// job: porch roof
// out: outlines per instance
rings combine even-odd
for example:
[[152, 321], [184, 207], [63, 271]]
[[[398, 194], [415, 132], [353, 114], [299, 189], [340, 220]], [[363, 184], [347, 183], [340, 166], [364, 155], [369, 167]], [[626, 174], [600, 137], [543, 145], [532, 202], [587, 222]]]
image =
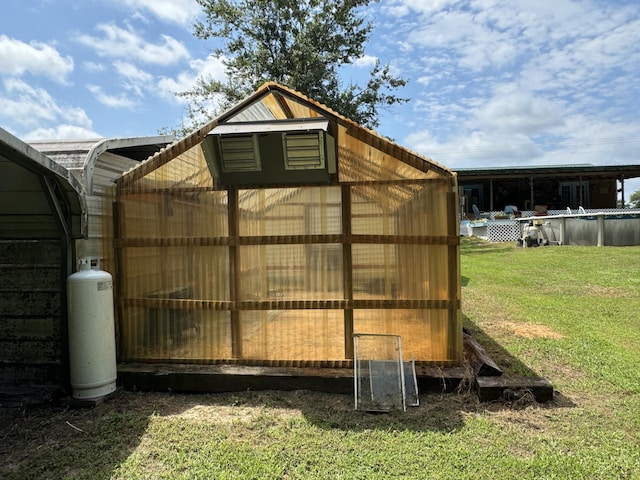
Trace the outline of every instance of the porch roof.
[[604, 165], [577, 164], [571, 165], [510, 166], [504, 167], [487, 167], [454, 169], [458, 175], [459, 184], [472, 180], [504, 179], [513, 178], [559, 177], [576, 179], [592, 177], [613, 178], [620, 180], [640, 177], [640, 165]]

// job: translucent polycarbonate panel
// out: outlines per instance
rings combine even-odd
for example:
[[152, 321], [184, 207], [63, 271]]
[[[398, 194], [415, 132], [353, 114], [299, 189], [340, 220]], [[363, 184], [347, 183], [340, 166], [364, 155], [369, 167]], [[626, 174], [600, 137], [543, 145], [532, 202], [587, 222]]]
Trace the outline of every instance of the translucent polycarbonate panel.
[[308, 104], [304, 104], [291, 97], [270, 93], [262, 98], [260, 103], [264, 105], [273, 116], [278, 119], [299, 118], [309, 118], [319, 116], [318, 112], [310, 107]]
[[338, 300], [344, 298], [342, 262], [342, 246], [338, 244], [295, 244], [291, 245], [277, 245], [245, 246], [239, 247], [240, 269], [240, 299], [247, 300]]
[[352, 249], [352, 269], [353, 295], [354, 299], [400, 299], [423, 300], [449, 300], [449, 261], [450, 249], [445, 245], [400, 244], [353, 244]]
[[399, 185], [376, 185], [356, 186], [352, 187], [352, 233], [357, 234], [400, 235], [423, 235], [440, 236], [447, 235], [447, 199], [446, 183], [436, 182], [422, 185], [403, 184]]
[[396, 234], [397, 228], [397, 215], [395, 209], [390, 204], [386, 196], [383, 195], [384, 191], [388, 190], [389, 186], [368, 186], [366, 187], [353, 187], [351, 198], [351, 229], [353, 234], [378, 235], [392, 235]]
[[274, 361], [282, 360], [289, 361], [327, 361], [344, 359], [344, 316], [342, 310], [282, 310], [276, 311], [242, 311], [240, 315], [242, 342], [242, 355], [244, 359], [250, 359]]
[[405, 388], [403, 362], [403, 353], [401, 337], [394, 335], [374, 335], [355, 333], [354, 338], [354, 386], [355, 406], [356, 410], [371, 411], [388, 411], [396, 409], [405, 410]]
[[240, 230], [240, 235], [247, 236], [316, 235], [337, 234], [341, 233], [341, 191], [339, 187], [300, 187], [298, 188], [246, 190], [239, 192]]
[[461, 339], [462, 326], [461, 319], [457, 320], [454, 325], [450, 323], [447, 309], [382, 309], [378, 310], [368, 309], [364, 310], [354, 310], [354, 331], [359, 333], [399, 335], [403, 340], [402, 348], [405, 360], [414, 360], [418, 362], [434, 362], [442, 364], [452, 364], [460, 361], [462, 344]]
[[213, 187], [213, 182], [201, 145], [198, 144], [172, 159], [168, 162], [143, 176], [143, 177], [133, 183], [128, 189], [137, 189], [141, 190], [178, 188], [183, 189], [197, 187]]
[[448, 215], [448, 194], [450, 187], [447, 182], [431, 182], [424, 185], [414, 193], [409, 201], [403, 203], [396, 211], [397, 234], [402, 235], [417, 235], [444, 236], [448, 235], [448, 222], [451, 220]]
[[448, 300], [450, 295], [449, 288], [449, 255], [453, 254], [447, 245], [426, 245], [404, 244], [396, 246], [398, 256], [397, 283], [397, 297], [401, 299], [436, 300]]
[[358, 244], [353, 244], [352, 249], [352, 278], [354, 299], [378, 299], [383, 298], [390, 299], [397, 298], [399, 282], [398, 275], [398, 245]]
[[[118, 265], [117, 300], [123, 359], [213, 362], [230, 359], [237, 362], [313, 362], [345, 359], [345, 314], [343, 310], [326, 310], [326, 306], [354, 305], [355, 332], [402, 335], [408, 353], [416, 360], [450, 364], [461, 359], [459, 296], [449, 283], [459, 276], [456, 250], [449, 232], [452, 219], [451, 176], [430, 164], [423, 169], [420, 160], [397, 147], [353, 137], [364, 132], [339, 126], [338, 178], [353, 184], [217, 191], [199, 144], [135, 181], [120, 185], [113, 228]], [[281, 101], [269, 93], [249, 115], [286, 118]], [[380, 305], [379, 300], [411, 300], [405, 306], [422, 310], [362, 310], [357, 307]], [[301, 118], [313, 115], [307, 106], [293, 102], [288, 108]], [[252, 302], [273, 302], [268, 309]], [[342, 205], [343, 196], [351, 199], [351, 205]], [[384, 307], [400, 305], [389, 301]]]
[[365, 142], [348, 134], [345, 127], [340, 125], [338, 137], [339, 178], [340, 182], [369, 182], [382, 181], [438, 178], [442, 175], [433, 171], [428, 171], [429, 166], [425, 161], [425, 171], [417, 168], [376, 148]]
[[321, 116], [316, 109], [312, 109], [308, 103], [302, 103], [298, 100], [292, 97], [276, 93], [269, 92], [258, 101], [249, 105], [233, 116], [226, 121], [230, 123], [239, 122], [254, 122], [259, 121], [295, 119], [304, 119]]
[[168, 190], [151, 195], [143, 193], [130, 193], [121, 195], [120, 203], [122, 227], [128, 238], [152, 238], [156, 239], [199, 237], [224, 237], [228, 235], [228, 221], [227, 192], [209, 191], [205, 190], [184, 192], [177, 190]]
[[102, 186], [98, 184], [94, 186], [94, 194], [86, 196], [88, 212], [88, 238], [75, 240], [76, 258], [91, 257], [100, 259], [100, 269], [112, 273], [116, 272], [115, 265], [114, 244], [113, 246], [114, 232], [113, 204], [116, 200], [116, 191], [115, 184], [108, 186]]
[[209, 301], [230, 301], [229, 282], [229, 248], [224, 246], [185, 246], [183, 247], [127, 247], [122, 250], [122, 257], [126, 267], [122, 269], [120, 278], [122, 282], [121, 291], [125, 298], [147, 298], [155, 292], [169, 291], [189, 288], [193, 299]]
[[121, 323], [120, 332], [120, 355], [122, 361], [147, 360], [161, 361], [166, 360], [184, 360], [208, 362], [232, 358], [231, 345], [231, 329], [229, 312], [200, 310], [163, 308], [151, 306], [147, 307], [129, 307], [124, 308], [124, 319]]

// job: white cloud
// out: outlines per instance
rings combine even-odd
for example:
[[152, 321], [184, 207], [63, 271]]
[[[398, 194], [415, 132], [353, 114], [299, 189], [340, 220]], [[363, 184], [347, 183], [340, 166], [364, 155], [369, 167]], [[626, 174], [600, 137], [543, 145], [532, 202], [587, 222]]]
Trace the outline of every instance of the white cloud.
[[[560, 95], [571, 94], [583, 107], [584, 102], [609, 93], [611, 82], [606, 79], [614, 74], [616, 83], [637, 87], [636, 67], [640, 62], [640, 51], [636, 47], [640, 42], [640, 19], [620, 24], [608, 30], [591, 30], [570, 41], [551, 47], [537, 55], [532, 55], [522, 67], [520, 78], [521, 83], [531, 90], [554, 92]], [[581, 94], [588, 94], [588, 98], [581, 98]], [[619, 92], [624, 96], [624, 92]]]
[[640, 140], [640, 122], [629, 124], [619, 124], [584, 116], [573, 116], [565, 119], [564, 124], [556, 129], [554, 134], [545, 134], [538, 138], [522, 133], [501, 132], [496, 130], [463, 130], [443, 140], [432, 131], [423, 129], [412, 132], [403, 139], [404, 143], [414, 150], [452, 168], [470, 168], [488, 166], [539, 165], [570, 164], [617, 165], [628, 163], [637, 163], [637, 151]]
[[75, 64], [70, 56], [63, 57], [53, 46], [38, 42], [25, 43], [21, 41], [10, 38], [5, 35], [0, 35], [0, 74], [16, 76], [21, 76], [28, 72], [33, 75], [44, 76], [60, 83], [66, 82], [67, 77], [73, 70]]
[[526, 163], [533, 163], [544, 154], [528, 137], [519, 135], [515, 136], [493, 135], [480, 131], [474, 131], [467, 134], [462, 133], [443, 142], [439, 141], [429, 130], [419, 130], [408, 135], [404, 140], [410, 148], [434, 160], [451, 168], [469, 168], [490, 165], [510, 165]]
[[0, 119], [9, 124], [16, 124], [32, 128], [48, 123], [66, 122], [75, 124], [81, 127], [91, 128], [91, 121], [83, 109], [75, 107], [60, 105], [55, 101], [47, 91], [42, 88], [33, 87], [21, 80], [15, 79], [5, 79], [3, 85], [7, 96], [0, 96]]
[[431, 0], [427, 1], [423, 0], [394, 0], [386, 3], [383, 10], [391, 15], [402, 17], [411, 14], [414, 12], [425, 15], [442, 10], [448, 9], [458, 3], [460, 3], [459, 0]]
[[139, 61], [144, 63], [167, 66], [177, 63], [190, 56], [185, 46], [174, 38], [167, 35], [162, 35], [162, 42], [155, 44], [150, 43], [131, 29], [124, 29], [112, 24], [101, 24], [96, 27], [104, 36], [98, 37], [87, 35], [79, 35], [78, 40], [85, 45], [93, 49], [101, 57], [126, 59], [130, 61]]
[[368, 55], [364, 55], [364, 56], [357, 59], [353, 62], [354, 67], [362, 68], [371, 67], [375, 65], [378, 60], [378, 58], [374, 56]]
[[225, 70], [222, 59], [210, 56], [205, 59], [194, 59], [189, 62], [189, 69], [180, 73], [174, 78], [164, 77], [159, 80], [157, 85], [159, 95], [164, 98], [173, 100], [182, 103], [186, 103], [185, 99], [175, 96], [176, 93], [183, 92], [191, 89], [196, 86], [198, 79], [206, 80], [210, 79], [224, 81], [226, 77]]
[[565, 157], [573, 163], [611, 164], [638, 163], [637, 153], [640, 142], [640, 122], [618, 123], [583, 115], [576, 115], [567, 118], [563, 132], [563, 141], [558, 144], [556, 153]]
[[134, 109], [138, 104], [137, 100], [124, 94], [112, 95], [105, 93], [102, 87], [97, 85], [88, 85], [87, 89], [93, 94], [97, 101], [111, 108], [115, 108]]
[[114, 67], [118, 75], [124, 79], [124, 88], [139, 97], [144, 96], [144, 90], [153, 89], [154, 76], [149, 73], [136, 67], [135, 65], [122, 61], [114, 61]]
[[124, 3], [127, 7], [151, 13], [159, 19], [165, 21], [175, 23], [184, 26], [191, 26], [202, 9], [195, 0], [124, 0]]
[[93, 73], [100, 73], [105, 71], [106, 69], [105, 65], [101, 63], [97, 62], [90, 61], [86, 61], [82, 63], [82, 65], [83, 69], [88, 72]]
[[36, 140], [45, 140], [56, 139], [54, 140], [71, 139], [98, 138], [102, 137], [90, 128], [81, 127], [76, 125], [62, 124], [54, 127], [46, 128], [38, 128], [24, 135], [24, 139], [33, 141]]
[[458, 66], [474, 71], [478, 71], [488, 67], [495, 67], [500, 68], [513, 63], [517, 56], [518, 50], [510, 33], [495, 29], [491, 23], [487, 24], [479, 21], [478, 16], [470, 11], [452, 11], [446, 10], [424, 17], [425, 21], [408, 36], [408, 40], [419, 48], [438, 51], [442, 54], [453, 53]]
[[483, 131], [495, 132], [501, 134], [515, 134], [531, 136], [563, 126], [563, 116], [564, 110], [562, 106], [545, 98], [535, 96], [528, 92], [520, 90], [515, 85], [508, 85], [497, 89], [493, 97], [479, 106], [471, 110], [473, 117], [471, 124]]
[[390, 136], [405, 135], [404, 141], [412, 148], [451, 167], [524, 164], [593, 163], [638, 163], [637, 153], [640, 142], [640, 126], [637, 121], [640, 93], [640, 47], [640, 8], [633, 2], [596, 2], [589, 0], [557, 0], [553, 2], [496, 0], [390, 0], [379, 7], [382, 16], [386, 16], [383, 39], [378, 48], [382, 52], [391, 41], [400, 46], [394, 59], [412, 80], [406, 89], [409, 93], [411, 112], [394, 118]]
[[114, 61], [114, 67], [119, 75], [125, 78], [137, 83], [142, 82], [149, 82], [153, 79], [152, 75], [138, 68], [134, 65], [130, 63], [122, 61]]
[[569, 0], [558, 0], [554, 2], [514, 2], [503, 0], [492, 0], [423, 2], [415, 0], [403, 0], [394, 3], [395, 12], [403, 19], [410, 19], [413, 27], [406, 35], [405, 41], [426, 52], [428, 57], [448, 57], [449, 63], [457, 69], [465, 69], [476, 72], [489, 68], [498, 69], [515, 65], [520, 61], [547, 70], [552, 70], [554, 63], [549, 64], [548, 60], [570, 67], [578, 67], [582, 73], [583, 65], [608, 66], [614, 63], [618, 64], [621, 57], [633, 52], [635, 59], [640, 33], [636, 11], [631, 7], [617, 6], [596, 8], [588, 2], [577, 2]]

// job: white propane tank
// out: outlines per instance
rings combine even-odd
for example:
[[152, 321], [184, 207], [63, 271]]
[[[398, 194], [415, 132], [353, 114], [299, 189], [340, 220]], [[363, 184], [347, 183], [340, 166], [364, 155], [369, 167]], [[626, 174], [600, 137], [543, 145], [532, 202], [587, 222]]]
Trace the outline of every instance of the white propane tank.
[[112, 276], [108, 272], [91, 269], [91, 262], [89, 258], [81, 258], [78, 272], [67, 277], [68, 325], [70, 367], [70, 379], [73, 399], [92, 399], [104, 396], [115, 391], [117, 374], [115, 340]]

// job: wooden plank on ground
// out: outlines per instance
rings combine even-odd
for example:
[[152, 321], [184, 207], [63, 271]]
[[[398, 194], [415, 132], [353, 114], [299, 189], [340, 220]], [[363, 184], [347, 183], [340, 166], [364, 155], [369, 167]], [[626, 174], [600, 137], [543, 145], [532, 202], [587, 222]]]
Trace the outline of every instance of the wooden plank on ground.
[[510, 401], [515, 401], [523, 397], [528, 393], [532, 394], [537, 402], [543, 403], [553, 399], [553, 385], [547, 380], [540, 377], [532, 377], [510, 376], [505, 375], [498, 377], [476, 377], [478, 397], [482, 401], [492, 401], [504, 399]]
[[463, 340], [466, 360], [467, 359], [476, 376], [501, 376], [503, 372], [499, 367], [487, 353], [481, 345], [470, 335], [465, 332], [463, 335]]

